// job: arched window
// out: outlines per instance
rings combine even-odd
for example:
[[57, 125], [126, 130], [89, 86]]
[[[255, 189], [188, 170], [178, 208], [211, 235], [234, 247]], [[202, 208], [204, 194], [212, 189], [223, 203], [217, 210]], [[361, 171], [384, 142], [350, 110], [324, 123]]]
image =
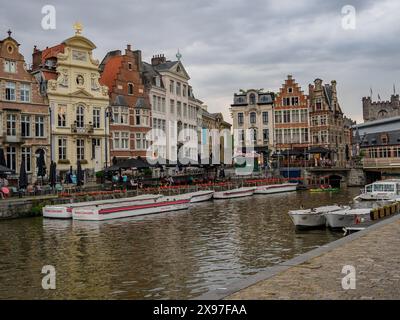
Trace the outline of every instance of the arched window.
[[76, 126], [79, 128], [83, 128], [84, 126], [84, 107], [81, 105], [80, 104], [77, 108], [76, 115]]
[[128, 93], [129, 95], [133, 95], [134, 91], [134, 87], [132, 83], [129, 83], [128, 86]]
[[256, 97], [254, 93], [252, 93], [252, 95], [251, 93], [249, 97], [250, 101], [250, 104], [254, 105], [256, 102]]
[[251, 124], [255, 124], [256, 122], [256, 112], [251, 112], [250, 115], [250, 122]]
[[386, 110], [381, 110], [378, 112], [378, 116], [381, 118], [387, 117], [388, 113]]

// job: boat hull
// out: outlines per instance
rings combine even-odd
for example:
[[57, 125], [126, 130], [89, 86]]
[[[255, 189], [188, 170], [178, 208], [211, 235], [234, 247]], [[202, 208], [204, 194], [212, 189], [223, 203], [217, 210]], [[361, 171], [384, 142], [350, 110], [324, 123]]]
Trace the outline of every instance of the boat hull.
[[214, 191], [210, 191], [206, 192], [197, 192], [191, 193], [192, 197], [190, 201], [192, 203], [196, 203], [201, 202], [208, 201], [212, 199], [214, 194]]
[[296, 227], [297, 228], [320, 228], [325, 227], [326, 223], [325, 215], [321, 214], [314, 213], [302, 214], [292, 214], [288, 213], [293, 223]]
[[77, 202], [61, 205], [52, 205], [43, 207], [42, 212], [44, 218], [61, 219], [72, 219], [72, 212], [74, 208], [78, 208], [91, 207], [95, 205], [103, 205], [117, 203], [119, 204], [124, 203], [140, 203], [144, 201], [150, 201], [162, 197], [162, 195], [157, 195], [148, 194], [127, 198], [113, 199], [92, 201], [82, 202]]
[[326, 220], [325, 213], [332, 212], [342, 210], [348, 210], [351, 208], [348, 206], [341, 206], [334, 205], [330, 206], [324, 206], [311, 209], [293, 210], [288, 212], [289, 215], [292, 221], [297, 228], [318, 228], [326, 226]]
[[[358, 211], [350, 210], [351, 211], [340, 212], [333, 212], [327, 213], [325, 214], [327, 227], [334, 229], [348, 227], [357, 224], [357, 219], [359, 223], [360, 222], [364, 222], [370, 220], [370, 212], [367, 210], [362, 211]], [[353, 212], [355, 213], [350, 213]]]
[[129, 206], [105, 208], [77, 208], [73, 209], [73, 219], [76, 220], [99, 221], [131, 217], [144, 215], [155, 214], [166, 212], [173, 211], [188, 209], [190, 204], [190, 198], [182, 199], [170, 201], [158, 201], [151, 203]]
[[215, 192], [213, 196], [214, 198], [215, 199], [227, 199], [245, 197], [251, 196], [254, 194], [255, 188], [244, 188], [240, 189], [236, 189], [218, 192]]
[[283, 185], [270, 185], [258, 187], [257, 188], [254, 193], [257, 194], [269, 194], [280, 193], [296, 191], [297, 189], [297, 184], [285, 184]]
[[354, 198], [354, 200], [373, 201], [392, 200], [399, 196], [395, 195], [383, 194], [374, 194], [364, 193], [366, 194], [361, 194], [358, 196]]
[[47, 206], [49, 207], [44, 207], [42, 210], [43, 216], [44, 218], [61, 219], [71, 219], [72, 217], [72, 211], [69, 207], [65, 206]]

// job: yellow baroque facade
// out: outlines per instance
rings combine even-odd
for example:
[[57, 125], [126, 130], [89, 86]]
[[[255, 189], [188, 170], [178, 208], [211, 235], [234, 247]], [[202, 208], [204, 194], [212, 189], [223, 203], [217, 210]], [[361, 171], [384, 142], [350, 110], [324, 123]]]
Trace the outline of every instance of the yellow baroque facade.
[[106, 109], [109, 104], [108, 87], [99, 85], [99, 61], [92, 58], [92, 52], [96, 47], [92, 42], [78, 33], [74, 36], [64, 41], [61, 45], [61, 52], [56, 54], [56, 78], [47, 81], [47, 94], [50, 110], [52, 158], [57, 164], [57, 169], [62, 172], [69, 170], [71, 165], [75, 170], [79, 159], [83, 168], [96, 172], [104, 168], [108, 146], [105, 145], [108, 131], [107, 126]]

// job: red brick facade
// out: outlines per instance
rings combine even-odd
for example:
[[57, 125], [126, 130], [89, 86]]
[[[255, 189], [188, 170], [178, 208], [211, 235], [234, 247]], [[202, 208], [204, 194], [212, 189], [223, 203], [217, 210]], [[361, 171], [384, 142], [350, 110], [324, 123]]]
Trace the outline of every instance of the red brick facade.
[[19, 44], [11, 36], [11, 32], [9, 32], [9, 36], [0, 41], [0, 147], [4, 149], [6, 158], [7, 166], [12, 169], [18, 174], [20, 169], [20, 164], [24, 158], [29, 180], [35, 180], [36, 174], [36, 153], [42, 150], [45, 152], [46, 165], [48, 166], [50, 157], [49, 133], [49, 109], [43, 98], [40, 94], [39, 85], [36, 80], [27, 69], [23, 55], [19, 53]]
[[275, 113], [275, 146], [277, 150], [296, 149], [306, 149], [309, 144], [309, 138], [308, 107], [309, 103], [308, 98], [301, 89], [301, 88], [289, 74], [275, 98], [274, 115]]
[[[106, 56], [100, 66], [102, 73], [100, 83], [109, 87], [110, 103], [113, 110], [113, 121], [110, 125], [110, 152], [111, 158], [115, 157], [119, 158], [146, 157], [147, 142], [145, 140], [145, 135], [151, 128], [151, 107], [148, 94], [145, 89], [141, 75], [141, 69], [142, 63], [140, 50], [132, 51], [129, 44], [123, 56], [119, 50], [110, 52]], [[127, 139], [130, 139], [127, 145]]]

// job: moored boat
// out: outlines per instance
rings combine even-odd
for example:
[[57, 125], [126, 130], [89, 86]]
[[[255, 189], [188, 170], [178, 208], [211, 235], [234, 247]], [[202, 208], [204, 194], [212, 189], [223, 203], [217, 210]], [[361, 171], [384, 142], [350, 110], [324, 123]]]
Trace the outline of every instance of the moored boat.
[[71, 203], [56, 205], [51, 205], [43, 207], [42, 212], [44, 218], [63, 219], [72, 219], [72, 212], [74, 208], [81, 208], [98, 205], [107, 204], [133, 203], [139, 201], [143, 201], [157, 199], [163, 196], [159, 194], [155, 195], [151, 194], [146, 194], [138, 196], [126, 198], [113, 199], [92, 201], [79, 202]]
[[88, 220], [97, 221], [121, 218], [160, 213], [164, 212], [181, 210], [189, 208], [191, 197], [190, 195], [179, 195], [177, 196], [167, 196], [149, 200], [144, 200], [137, 203], [130, 204], [126, 203], [114, 204], [106, 204], [80, 208], [74, 208], [72, 211], [72, 216], [74, 220]]
[[400, 179], [389, 179], [375, 182], [371, 184], [366, 185], [361, 194], [354, 198], [354, 200], [374, 201], [385, 200], [392, 200], [398, 198], [400, 195]]
[[327, 226], [333, 229], [338, 228], [342, 228], [350, 226], [354, 224], [365, 222], [370, 220], [370, 215], [371, 209], [365, 208], [359, 208], [355, 209], [346, 209], [328, 212], [324, 214], [326, 219]]
[[279, 193], [295, 191], [297, 190], [297, 183], [284, 183], [282, 184], [266, 185], [262, 186], [258, 186], [255, 190], [254, 194], [268, 194]]
[[326, 225], [326, 219], [324, 215], [327, 212], [332, 212], [337, 210], [350, 209], [350, 206], [344, 206], [333, 205], [329, 206], [323, 206], [315, 208], [308, 209], [294, 210], [289, 211], [288, 213], [292, 221], [297, 228], [313, 228], [322, 227]]
[[244, 197], [251, 196], [253, 195], [256, 188], [254, 187], [244, 187], [240, 188], [234, 189], [224, 191], [216, 192], [213, 194], [214, 199], [226, 199]]
[[313, 188], [308, 191], [312, 192], [337, 192], [341, 189], [337, 188]]
[[194, 192], [190, 193], [185, 194], [192, 197], [190, 202], [193, 203], [201, 202], [211, 200], [214, 194], [214, 190], [203, 190], [201, 191]]

